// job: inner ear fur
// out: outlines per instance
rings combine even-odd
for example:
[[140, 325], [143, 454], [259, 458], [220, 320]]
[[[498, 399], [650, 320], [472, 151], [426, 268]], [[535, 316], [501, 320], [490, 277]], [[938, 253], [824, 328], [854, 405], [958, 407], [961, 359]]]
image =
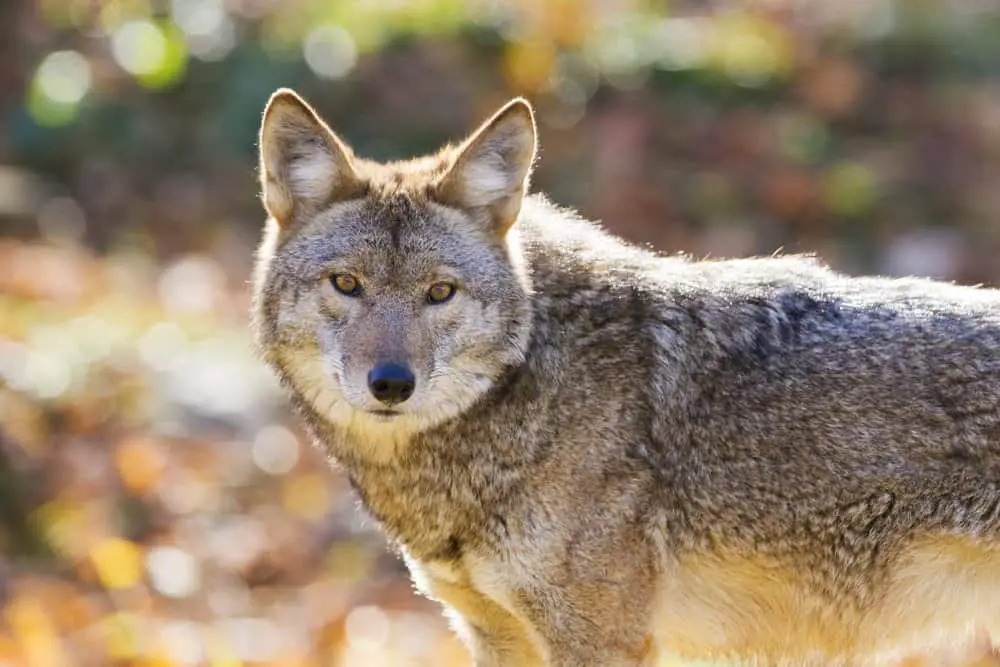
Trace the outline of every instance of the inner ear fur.
[[455, 159], [442, 181], [439, 189], [441, 201], [484, 217], [497, 233], [504, 234], [516, 220], [529, 185], [529, 179], [536, 152], [536, 129], [533, 111], [529, 103], [521, 97], [509, 102], [478, 128], [457, 150]]
[[334, 201], [353, 197], [360, 188], [360, 181], [354, 168], [352, 151], [326, 124], [311, 106], [291, 89], [279, 89], [270, 98], [264, 111], [259, 139], [260, 174], [263, 204], [269, 215], [284, 227], [290, 225], [295, 215], [303, 210], [315, 211]]

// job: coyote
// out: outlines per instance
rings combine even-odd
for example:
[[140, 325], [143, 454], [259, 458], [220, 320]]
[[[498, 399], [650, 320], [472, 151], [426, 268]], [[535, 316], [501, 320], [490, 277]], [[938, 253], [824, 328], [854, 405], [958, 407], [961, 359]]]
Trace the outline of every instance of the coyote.
[[267, 103], [260, 134], [260, 175], [268, 221], [256, 261], [253, 324], [260, 353], [278, 375], [315, 440], [343, 468], [366, 507], [397, 547], [419, 591], [439, 601], [480, 667], [655, 665], [665, 657], [768, 665], [882, 665], [929, 646], [961, 644], [979, 633], [1000, 633], [1000, 291], [925, 280], [847, 277], [801, 256], [703, 261], [661, 255], [630, 245], [527, 190], [537, 142], [533, 110], [522, 98], [510, 101], [466, 140], [425, 158], [382, 164], [359, 158], [296, 93], [282, 88]]

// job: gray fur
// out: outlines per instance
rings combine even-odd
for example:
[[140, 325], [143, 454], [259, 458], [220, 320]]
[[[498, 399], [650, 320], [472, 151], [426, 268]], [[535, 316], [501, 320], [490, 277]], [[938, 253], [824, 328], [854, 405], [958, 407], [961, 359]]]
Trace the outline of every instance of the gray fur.
[[[324, 213], [282, 229], [272, 223], [256, 277], [255, 326], [262, 353], [290, 389], [292, 401], [317, 441], [344, 468], [367, 508], [400, 547], [421, 589], [445, 602], [480, 665], [640, 665], [666, 654], [784, 664], [872, 664], [935, 639], [934, 601], [951, 610], [945, 594], [932, 589], [899, 603], [912, 563], [935, 562], [936, 540], [949, 540], [986, 592], [968, 602], [966, 618], [941, 620], [942, 633], [969, 626], [1000, 631], [1000, 434], [1000, 292], [916, 279], [850, 278], [801, 256], [707, 262], [660, 256], [627, 244], [534, 195], [525, 199], [512, 231], [497, 238], [472, 214], [403, 186], [331, 205]], [[331, 419], [315, 377], [300, 377], [287, 361], [292, 355], [323, 360], [325, 369], [364, 368], [389, 348], [418, 363], [418, 393], [454, 359], [489, 376], [487, 385], [462, 398], [461, 409], [415, 421], [403, 437], [384, 432], [392, 455], [373, 456], [370, 442], [341, 418]], [[481, 310], [480, 337], [451, 340], [466, 324], [428, 320], [406, 291], [443, 260], [463, 272], [462, 323]], [[317, 279], [344, 257], [363, 267], [375, 293], [369, 312], [319, 305]], [[684, 598], [670, 618], [704, 615], [698, 627], [718, 628], [717, 642], [703, 640], [696, 629], [657, 626], [663, 609]], [[380, 307], [380, 295], [394, 303], [368, 331], [383, 331], [378, 341], [336, 339]], [[747, 573], [747, 592], [714, 599], [713, 586], [726, 586], [730, 566]], [[819, 646], [781, 633], [791, 618], [818, 629]], [[954, 583], [953, 559], [925, 571]], [[890, 626], [928, 617], [915, 636]], [[867, 625], [887, 623], [881, 635]]]

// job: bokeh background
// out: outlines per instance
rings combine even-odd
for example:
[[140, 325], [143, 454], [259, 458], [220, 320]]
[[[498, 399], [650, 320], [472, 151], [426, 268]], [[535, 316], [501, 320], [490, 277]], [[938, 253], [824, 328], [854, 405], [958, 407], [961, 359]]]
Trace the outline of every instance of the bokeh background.
[[[408, 157], [460, 137], [513, 94], [527, 94], [537, 106], [542, 150], [535, 186], [634, 241], [702, 257], [812, 251], [843, 271], [924, 275], [970, 283], [1000, 284], [1000, 5], [994, 0], [648, 0], [3, 0], [0, 7], [0, 662], [3, 667], [261, 665], [276, 667], [466, 665], [468, 659], [431, 604], [413, 596], [405, 574], [338, 474], [302, 436], [270, 376], [252, 356], [246, 325], [248, 271], [263, 218], [256, 195], [255, 138], [263, 103], [278, 85], [298, 88], [363, 156]], [[943, 655], [911, 659], [909, 665], [947, 664]]]

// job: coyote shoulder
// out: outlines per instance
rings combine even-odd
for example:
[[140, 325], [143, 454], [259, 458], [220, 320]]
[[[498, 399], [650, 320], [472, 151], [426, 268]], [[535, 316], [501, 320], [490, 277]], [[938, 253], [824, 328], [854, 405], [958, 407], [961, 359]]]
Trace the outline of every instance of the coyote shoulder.
[[399, 548], [419, 589], [441, 603], [480, 667], [653, 665], [663, 655], [771, 665], [877, 665], [925, 647], [965, 642], [976, 631], [1000, 636], [1000, 291], [915, 279], [851, 278], [802, 257], [705, 261], [660, 256], [633, 246], [527, 192], [536, 143], [532, 109], [523, 99], [510, 102], [463, 142], [423, 158], [382, 165], [359, 157], [293, 92], [281, 89], [266, 106], [260, 136], [260, 171], [268, 220], [255, 271], [254, 326], [258, 345], [318, 443], [342, 465], [367, 508]]

